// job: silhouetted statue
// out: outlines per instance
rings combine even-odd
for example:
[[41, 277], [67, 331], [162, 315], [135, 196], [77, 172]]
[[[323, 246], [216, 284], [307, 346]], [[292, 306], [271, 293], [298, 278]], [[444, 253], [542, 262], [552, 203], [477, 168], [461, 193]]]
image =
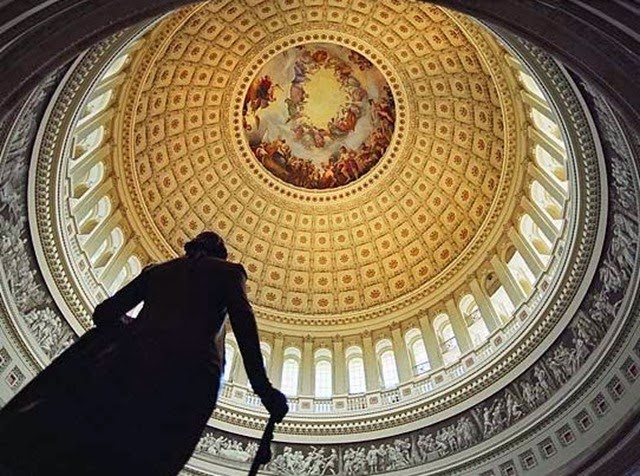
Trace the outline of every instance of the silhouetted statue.
[[[264, 370], [255, 319], [245, 291], [246, 274], [242, 266], [226, 261], [227, 253], [223, 240], [214, 232], [204, 232], [185, 245], [186, 256], [146, 268], [140, 275], [114, 295], [96, 307], [93, 317], [96, 326], [52, 363], [0, 411], [0, 475], [118, 476], [131, 474], [155, 476], [174, 475], [180, 471], [192, 453], [216, 404], [224, 362], [224, 325], [228, 314], [251, 385], [275, 420], [280, 422], [288, 410], [285, 396], [271, 385]], [[126, 323], [125, 314], [141, 302], [145, 303], [138, 317]]]

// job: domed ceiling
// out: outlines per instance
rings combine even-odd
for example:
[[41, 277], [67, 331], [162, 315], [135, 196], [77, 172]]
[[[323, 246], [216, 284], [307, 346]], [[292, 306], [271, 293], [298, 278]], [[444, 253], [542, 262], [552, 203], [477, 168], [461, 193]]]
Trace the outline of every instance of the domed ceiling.
[[[637, 177], [630, 150], [612, 114], [585, 85], [577, 85], [548, 54], [500, 30], [501, 39], [473, 20], [428, 4], [392, 1], [245, 1], [198, 3], [112, 37], [89, 50], [65, 74], [46, 86], [56, 93], [31, 98], [0, 157], [8, 186], [0, 201], [24, 197], [0, 209], [0, 220], [11, 219], [2, 243], [0, 293], [2, 298], [0, 332], [8, 329], [14, 346], [0, 348], [1, 362], [36, 362], [14, 369], [0, 384], [16, 389], [88, 327], [93, 305], [134, 277], [144, 264], [181, 255], [183, 243], [204, 229], [218, 230], [230, 245], [233, 259], [246, 267], [269, 373], [276, 386], [284, 384], [284, 359], [296, 356], [300, 375], [290, 414], [279, 426], [269, 473], [293, 476], [320, 471], [350, 476], [402, 470], [402, 474], [512, 474], [534, 468], [548, 474], [586, 448], [598, 446], [610, 426], [591, 424], [614, 406], [618, 415], [637, 403], [629, 389], [637, 378], [640, 331], [626, 332], [635, 318], [630, 310], [637, 286]], [[234, 359], [216, 410], [191, 462], [200, 474], [242, 474], [267, 416]], [[316, 353], [331, 362], [330, 394], [317, 393]], [[523, 288], [509, 262], [518, 252], [533, 276]], [[360, 390], [352, 392], [349, 359], [357, 354], [364, 368]], [[381, 354], [392, 349], [398, 378], [388, 385]], [[36, 149], [18, 160], [4, 151], [22, 150], [31, 135]], [[31, 117], [31, 103], [47, 109], [40, 124]], [[428, 362], [418, 362], [415, 344], [421, 338]], [[611, 377], [597, 375], [595, 362], [604, 362]], [[475, 301], [475, 308], [465, 315], [462, 304]], [[596, 104], [597, 114], [586, 108], [584, 99]], [[438, 323], [449, 315], [448, 333]], [[513, 303], [506, 315], [498, 304]], [[501, 285], [502, 302], [492, 301]], [[602, 145], [592, 128], [601, 128]], [[614, 358], [618, 342], [625, 350]], [[532, 227], [523, 231], [524, 216]], [[378, 455], [376, 466], [365, 462]]]
[[327, 324], [326, 316], [341, 316], [335, 322], [378, 315], [419, 303], [428, 306], [457, 279], [464, 279], [496, 242], [511, 217], [526, 165], [525, 150], [516, 140], [522, 115], [512, 73], [499, 58], [504, 53], [494, 38], [469, 20], [432, 6], [403, 2], [338, 2], [330, 8], [293, 2], [265, 1], [254, 7], [251, 2], [211, 3], [180, 11], [160, 24], [134, 64], [121, 109], [121, 165], [126, 184], [120, 191], [139, 234], [147, 235], [152, 255], [161, 260], [181, 253], [183, 243], [206, 228], [219, 231], [231, 246], [233, 259], [243, 262], [248, 272], [250, 297], [263, 314], [291, 321]]
[[[529, 87], [521, 81], [525, 66], [491, 32], [469, 18], [426, 4], [402, 2], [302, 5], [268, 1], [210, 3], [191, 5], [92, 50], [69, 74], [47, 120], [41, 148], [34, 165], [33, 211], [40, 216], [32, 231], [46, 272], [69, 322], [79, 334], [89, 326], [92, 306], [133, 278], [146, 263], [176, 257], [186, 241], [207, 228], [221, 232], [230, 247], [230, 258], [248, 269], [250, 297], [259, 320], [265, 358], [276, 386], [282, 383], [284, 354], [297, 356], [301, 369], [297, 418], [311, 411], [322, 427], [292, 421], [283, 426], [285, 433], [339, 434], [344, 413], [354, 418], [351, 434], [394, 427], [471, 406], [472, 397], [517, 376], [518, 364], [542, 354], [566, 322], [566, 309], [586, 291], [580, 279], [593, 271], [601, 194], [594, 187], [575, 200], [579, 183], [596, 181], [600, 170], [590, 154], [574, 155], [564, 141], [554, 110], [534, 79]], [[257, 410], [244, 376], [235, 371], [221, 399], [227, 422]], [[313, 357], [320, 351], [334, 360], [332, 396], [315, 403]], [[363, 360], [365, 395], [352, 395], [347, 377], [347, 350], [355, 348]], [[397, 379], [385, 382], [377, 360], [383, 346], [395, 352]], [[394, 411], [393, 419], [375, 420], [355, 415], [357, 408], [374, 414]], [[543, 110], [546, 122], [534, 123], [533, 111]], [[423, 344], [422, 357], [416, 355], [415, 337]], [[575, 233], [578, 219], [591, 223]], [[521, 264], [511, 265], [518, 252]]]

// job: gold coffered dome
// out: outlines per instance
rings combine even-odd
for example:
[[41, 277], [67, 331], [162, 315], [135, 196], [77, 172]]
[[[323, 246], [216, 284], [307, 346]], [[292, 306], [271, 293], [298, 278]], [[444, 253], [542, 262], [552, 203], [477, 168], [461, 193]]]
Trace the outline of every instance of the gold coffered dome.
[[343, 319], [368, 317], [413, 305], [428, 306], [480, 268], [514, 218], [514, 208], [522, 193], [526, 164], [521, 105], [512, 71], [501, 59], [505, 53], [492, 35], [470, 20], [433, 6], [407, 2], [336, 2], [336, 6], [315, 6], [310, 2], [263, 1], [255, 7], [250, 0], [192, 6], [167, 17], [155, 29], [135, 59], [119, 113], [117, 138], [121, 143], [115, 169], [124, 179], [118, 189], [130, 220], [154, 259], [165, 259], [180, 253], [184, 242], [207, 228], [223, 234], [235, 259], [248, 269], [250, 294], [261, 315], [319, 323], [338, 314]]

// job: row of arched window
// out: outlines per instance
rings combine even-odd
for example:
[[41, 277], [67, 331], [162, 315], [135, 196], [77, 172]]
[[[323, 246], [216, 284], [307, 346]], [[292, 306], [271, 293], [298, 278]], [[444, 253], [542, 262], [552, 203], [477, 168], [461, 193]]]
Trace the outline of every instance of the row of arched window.
[[[334, 373], [333, 352], [327, 348], [319, 348], [314, 352], [312, 370], [314, 378], [314, 396], [319, 399], [332, 397], [334, 393]], [[386, 389], [397, 387], [400, 383], [396, 357], [396, 351], [391, 340], [384, 338], [375, 343], [375, 353], [380, 381], [376, 387]], [[367, 381], [363, 351], [362, 347], [356, 345], [348, 346], [344, 353], [346, 370], [347, 390], [349, 394], [360, 394], [367, 392]], [[302, 351], [296, 347], [291, 346], [284, 348], [280, 379], [282, 391], [291, 397], [300, 394], [300, 375], [303, 368]], [[432, 370], [421, 331], [415, 327], [405, 332], [405, 344], [410, 357], [413, 375], [420, 375]], [[232, 380], [234, 372], [238, 371], [241, 364], [238, 360], [239, 353], [233, 338], [229, 338], [225, 346], [225, 358], [226, 362], [223, 380], [228, 381]], [[447, 316], [442, 314], [434, 323], [442, 322], [443, 326], [439, 333], [443, 354], [447, 351], [460, 353], [449, 323], [445, 321]], [[269, 344], [262, 342], [261, 347], [266, 369], [270, 368], [271, 348]]]
[[[473, 294], [469, 293], [461, 296], [455, 307], [448, 312], [440, 312], [429, 320], [438, 347], [431, 350], [442, 359], [442, 365], [447, 366], [457, 362], [466, 349], [461, 344], [462, 336], [454, 330], [452, 319], [462, 319], [473, 349], [483, 345], [490, 336], [491, 332]], [[417, 376], [427, 373], [435, 367], [430, 361], [424, 337], [424, 330], [410, 328], [404, 335], [405, 349], [395, 349], [391, 340], [383, 339], [375, 343], [375, 352], [381, 388], [393, 388], [400, 383], [396, 359], [396, 351], [407, 352], [411, 365], [410, 375]], [[511, 319], [519, 302], [515, 302], [495, 274], [489, 274], [482, 285], [489, 298], [489, 303], [499, 322], [503, 324]], [[537, 278], [519, 251], [513, 247], [505, 255], [506, 267], [513, 280], [512, 285], [517, 286], [524, 299], [532, 293]], [[322, 347], [314, 353], [314, 395], [318, 398], [328, 398], [332, 396], [333, 368], [332, 351]], [[365, 392], [367, 388], [363, 350], [358, 346], [350, 346], [345, 350], [346, 375], [349, 393], [356, 394]], [[289, 395], [298, 395], [303, 352], [298, 347], [288, 347], [284, 349], [281, 373], [282, 390]], [[521, 220], [522, 237], [529, 242], [531, 250], [545, 265], [550, 259], [551, 245], [547, 238], [537, 232], [535, 224], [527, 214]], [[227, 344], [227, 365], [224, 379], [229, 379], [236, 352], [232, 344]], [[270, 363], [271, 347], [263, 342], [262, 347], [265, 363]]]
[[117, 207], [111, 193], [111, 184], [106, 174], [105, 160], [109, 158], [110, 148], [108, 143], [110, 126], [116, 94], [115, 91], [123, 81], [132, 52], [140, 45], [139, 41], [133, 43], [118, 55], [101, 74], [79, 112], [73, 135], [73, 143], [69, 162], [70, 194], [71, 211], [76, 225], [76, 234], [79, 245], [89, 262], [97, 280], [102, 284], [107, 294], [112, 294], [138, 274], [142, 267], [140, 259], [135, 255], [132, 244], [121, 227]]

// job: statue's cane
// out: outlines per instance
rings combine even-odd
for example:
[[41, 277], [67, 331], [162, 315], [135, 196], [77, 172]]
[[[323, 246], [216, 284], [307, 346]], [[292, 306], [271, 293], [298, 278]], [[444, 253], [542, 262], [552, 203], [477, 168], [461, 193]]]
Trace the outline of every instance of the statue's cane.
[[276, 422], [273, 416], [271, 416], [268, 421], [261, 439], [248, 476], [256, 476], [260, 466], [269, 462], [272, 456], [271, 451], [271, 444], [273, 437], [274, 430]]

